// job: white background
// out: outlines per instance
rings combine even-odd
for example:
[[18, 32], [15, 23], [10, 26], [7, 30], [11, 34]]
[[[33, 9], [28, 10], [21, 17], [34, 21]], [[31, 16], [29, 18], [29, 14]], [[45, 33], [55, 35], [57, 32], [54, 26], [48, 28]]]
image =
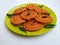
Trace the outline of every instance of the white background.
[[[60, 7], [59, 3], [60, 5], [60, 0], [0, 0], [0, 45], [60, 45], [60, 26], [59, 28], [60, 24], [60, 20], [59, 22], [60, 17], [59, 19], [60, 15]], [[3, 20], [5, 20], [5, 16], [8, 11], [12, 8], [20, 4], [24, 3], [22, 4], [27, 3], [38, 3], [43, 4], [49, 7], [56, 13], [57, 17], [57, 23], [56, 28], [55, 28], [51, 31], [46, 34], [42, 35], [43, 36], [31, 37], [26, 38], [28, 37], [26, 37], [18, 36], [12, 33], [7, 29], [5, 25], [5, 21]]]

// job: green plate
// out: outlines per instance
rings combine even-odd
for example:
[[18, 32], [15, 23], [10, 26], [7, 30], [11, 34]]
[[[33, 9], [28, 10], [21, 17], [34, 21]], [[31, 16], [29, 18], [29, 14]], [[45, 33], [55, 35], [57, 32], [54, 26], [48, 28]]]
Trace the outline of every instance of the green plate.
[[[44, 34], [50, 31], [51, 30], [53, 29], [51, 28], [46, 29], [48, 28], [44, 28], [40, 30], [33, 32], [29, 32], [27, 31], [26, 33], [22, 31], [16, 26], [12, 25], [10, 22], [10, 17], [9, 19], [7, 15], [6, 14], [5, 21], [5, 22], [8, 28], [13, 32], [20, 35], [27, 36], [35, 36]], [[53, 18], [53, 22], [50, 24], [56, 24], [56, 20], [57, 21], [55, 13], [49, 8], [46, 6], [41, 7], [45, 9], [51, 14], [49, 15]], [[27, 6], [27, 4], [23, 4], [19, 5], [15, 7], [8, 11], [8, 14], [13, 14], [13, 11], [17, 8]], [[42, 4], [36, 4], [38, 6]]]

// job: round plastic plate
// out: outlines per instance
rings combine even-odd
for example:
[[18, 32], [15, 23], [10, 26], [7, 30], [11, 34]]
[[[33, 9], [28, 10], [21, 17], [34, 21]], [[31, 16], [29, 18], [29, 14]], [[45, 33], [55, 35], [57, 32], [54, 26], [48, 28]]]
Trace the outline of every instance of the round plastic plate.
[[[30, 31], [25, 32], [21, 31], [18, 26], [15, 26], [10, 23], [10, 19], [6, 14], [5, 21], [5, 22], [8, 28], [13, 32], [20, 35], [27, 36], [35, 36], [44, 34], [50, 31], [51, 30], [53, 29], [51, 28], [43, 28], [40, 30], [33, 32], [28, 32]], [[51, 14], [50, 15], [53, 19], [53, 20], [52, 24], [56, 24], [56, 16], [54, 12], [49, 8], [46, 6], [41, 7], [45, 9], [47, 10], [49, 10], [47, 11]], [[23, 4], [19, 5], [15, 7], [8, 11], [8, 14], [13, 14], [13, 11], [17, 8], [26, 6], [28, 4]], [[36, 4], [38, 6], [42, 4]]]

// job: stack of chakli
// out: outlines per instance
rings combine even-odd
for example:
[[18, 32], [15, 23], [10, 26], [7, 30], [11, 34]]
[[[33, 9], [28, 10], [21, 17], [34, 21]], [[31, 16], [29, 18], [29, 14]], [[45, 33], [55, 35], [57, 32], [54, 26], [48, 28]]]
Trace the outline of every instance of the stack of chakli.
[[11, 17], [11, 20], [10, 20], [13, 25], [18, 25], [22, 24], [27, 31], [36, 31], [43, 28], [45, 25], [52, 22], [52, 17], [48, 15], [48, 11], [40, 7], [35, 5], [36, 4], [29, 4], [25, 7], [23, 7], [15, 9], [13, 13], [15, 15]]

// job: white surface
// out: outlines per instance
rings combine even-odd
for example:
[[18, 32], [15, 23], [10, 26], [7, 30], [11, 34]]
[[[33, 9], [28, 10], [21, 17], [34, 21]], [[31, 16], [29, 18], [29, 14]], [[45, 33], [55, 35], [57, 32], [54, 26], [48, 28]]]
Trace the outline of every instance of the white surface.
[[[60, 10], [60, 6], [59, 3], [60, 5], [60, 0], [0, 0], [0, 45], [60, 45], [60, 30], [59, 25], [60, 27], [60, 20], [59, 22], [60, 17], [59, 19], [60, 16], [60, 12], [59, 14]], [[56, 28], [55, 28], [51, 31], [44, 35], [36, 37], [31, 37], [29, 38], [18, 36], [10, 32], [6, 27], [4, 22], [5, 16], [5, 15], [9, 10], [17, 5], [24, 3], [34, 3], [32, 2], [39, 3], [40, 3], [45, 5], [49, 7], [55, 12], [57, 16], [57, 21], [58, 19], [57, 24]]]

